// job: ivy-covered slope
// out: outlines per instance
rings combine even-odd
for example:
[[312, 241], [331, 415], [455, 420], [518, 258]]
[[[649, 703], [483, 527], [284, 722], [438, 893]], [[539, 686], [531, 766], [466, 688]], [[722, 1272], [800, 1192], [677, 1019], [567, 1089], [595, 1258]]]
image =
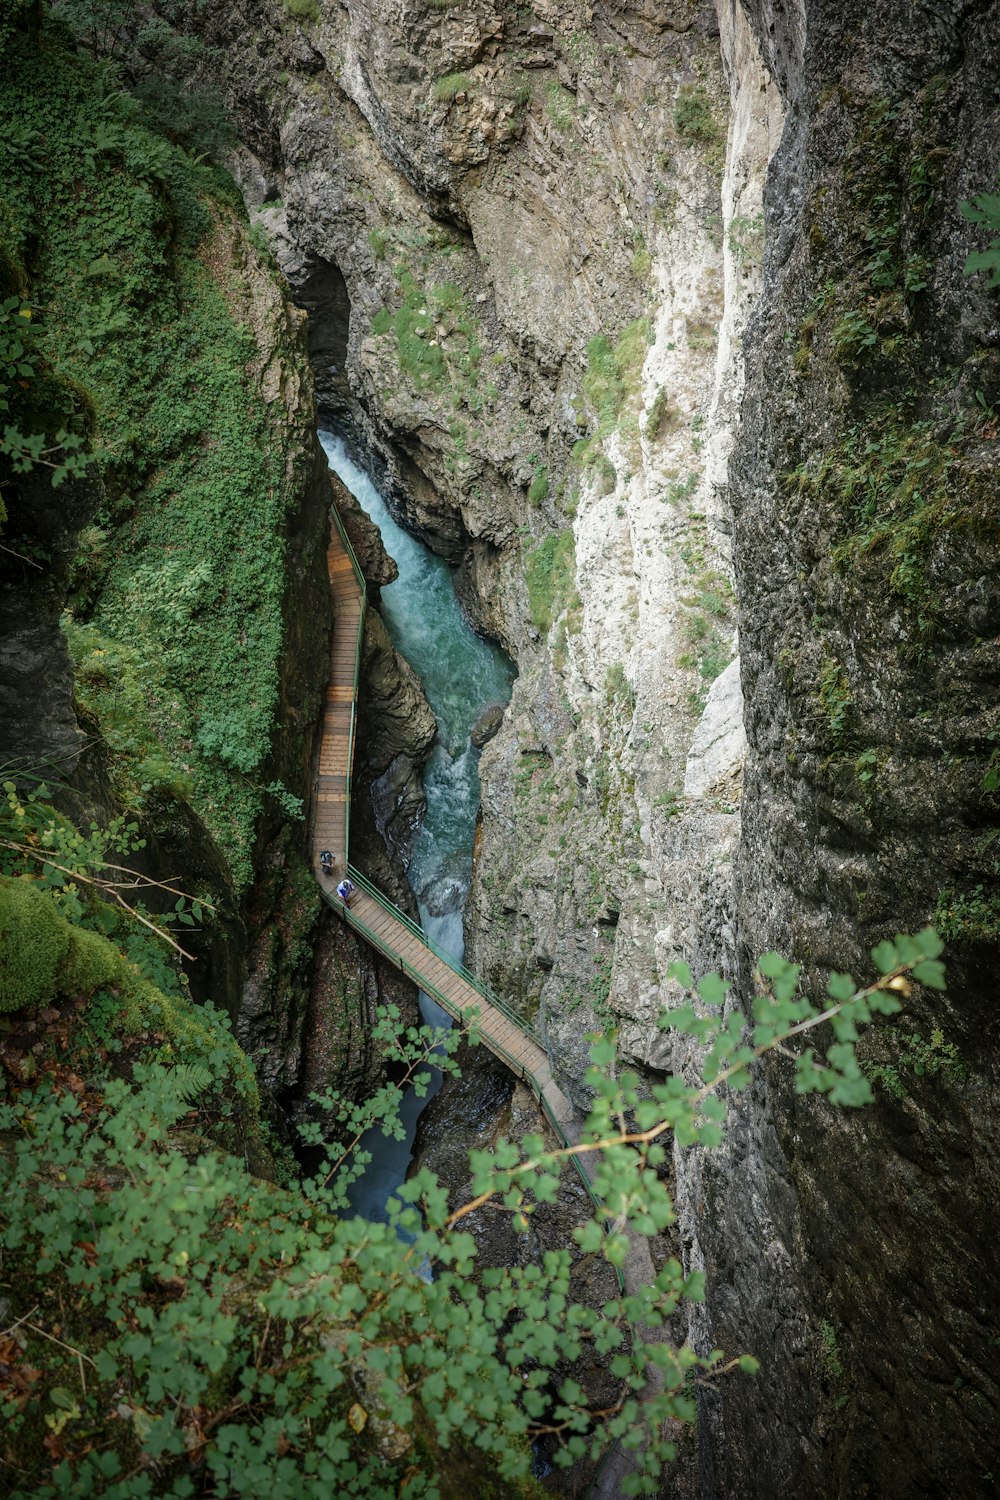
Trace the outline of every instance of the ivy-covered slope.
[[[258, 823], [269, 786], [287, 812], [294, 808], [270, 755], [282, 697], [283, 606], [290, 563], [288, 537], [314, 464], [308, 378], [294, 314], [248, 231], [237, 192], [228, 178], [190, 152], [143, 127], [138, 108], [108, 67], [71, 51], [63, 34], [31, 13], [9, 34], [0, 108], [6, 124], [0, 149], [0, 260], [10, 319], [29, 315], [45, 376], [63, 398], [48, 425], [90, 430], [103, 492], [80, 541], [67, 631], [82, 705], [94, 715], [111, 750], [112, 782], [119, 799], [136, 811], [157, 798], [188, 797], [222, 852], [237, 895], [249, 886]], [[7, 500], [10, 547], [26, 532], [27, 557], [41, 549], [15, 498]]]
[[[76, 821], [105, 823], [122, 812], [137, 820], [146, 846], [133, 857], [146, 874], [175, 876], [215, 908], [189, 937], [195, 992], [234, 1012], [255, 943], [267, 944], [268, 1008], [302, 1023], [309, 986], [307, 934], [318, 921], [318, 899], [304, 901], [301, 808], [324, 673], [328, 614], [324, 556], [329, 479], [314, 436], [312, 394], [301, 321], [270, 258], [253, 240], [233, 181], [186, 145], [151, 130], [118, 69], [81, 51], [44, 5], [11, 3], [0, 10], [6, 66], [0, 89], [0, 335], [4, 355], [0, 454], [5, 514], [0, 567], [0, 761], [10, 771], [41, 774]], [[283, 937], [261, 939], [280, 913]], [[174, 904], [149, 892], [152, 907]]]

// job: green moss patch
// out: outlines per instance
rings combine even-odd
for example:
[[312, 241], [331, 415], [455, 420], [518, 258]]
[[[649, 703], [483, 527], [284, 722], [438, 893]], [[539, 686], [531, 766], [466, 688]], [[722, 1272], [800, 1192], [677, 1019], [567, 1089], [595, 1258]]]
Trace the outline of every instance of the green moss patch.
[[532, 621], [538, 629], [546, 631], [566, 606], [570, 604], [573, 597], [576, 573], [575, 550], [572, 529], [568, 529], [548, 537], [528, 554], [525, 560], [525, 573]]
[[929, 568], [933, 549], [951, 533], [972, 532], [995, 542], [1000, 539], [990, 472], [968, 461], [969, 440], [975, 421], [943, 424], [913, 419], [909, 402], [883, 408], [863, 424], [852, 426], [838, 444], [785, 476], [786, 485], [822, 498], [831, 506], [836, 528], [832, 557], [835, 568], [844, 574], [863, 563], [876, 567], [886, 580], [891, 594], [911, 609], [918, 641], [929, 642], [936, 633], [939, 602]]

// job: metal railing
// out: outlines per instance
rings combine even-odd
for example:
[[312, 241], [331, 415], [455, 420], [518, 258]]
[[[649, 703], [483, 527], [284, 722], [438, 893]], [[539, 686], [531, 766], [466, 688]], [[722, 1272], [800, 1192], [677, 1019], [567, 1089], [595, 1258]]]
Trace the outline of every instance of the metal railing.
[[[454, 999], [444, 994], [429, 977], [397, 951], [389, 941], [375, 932], [358, 913], [324, 889], [326, 900], [336, 908], [349, 925], [387, 958], [421, 990], [432, 998], [449, 1014], [463, 1023], [474, 1021], [482, 1013], [478, 1007], [464, 1008]], [[522, 1060], [493, 1038], [485, 1039], [490, 1049], [519, 1077], [534, 1084], [533, 1074]], [[392, 916], [403, 915], [384, 899], [378, 904]], [[357, 882], [359, 873], [351, 869], [351, 878]], [[365, 881], [365, 890], [371, 889]], [[424, 942], [423, 935], [416, 929]]]
[[[348, 863], [349, 877], [388, 915], [400, 923], [483, 999], [484, 1003], [511, 1023], [547, 1056], [547, 1047], [537, 1030], [494, 994], [472, 972], [446, 952], [359, 871]], [[468, 1011], [444, 993], [368, 925], [356, 912], [325, 888], [322, 894], [347, 922], [447, 1012], [463, 1022], [475, 1018], [475, 1009]], [[350, 810], [357, 717], [357, 701], [368, 586], [336, 505], [331, 505], [332, 518], [359, 587], [360, 607], [355, 651], [354, 686], [351, 708], [345, 793], [345, 854], [349, 853]], [[514, 1074], [529, 1084], [558, 1140], [567, 1150], [573, 1147], [534, 1073], [525, 1063], [492, 1037], [484, 1039], [489, 1047]], [[574, 1154], [571, 1158], [585, 1190], [596, 1209], [603, 1206], [579, 1157]], [[615, 1267], [616, 1277], [623, 1290], [625, 1285], [621, 1268]]]
[[[350, 926], [386, 957], [421, 990], [430, 996], [448, 1013], [463, 1023], [475, 1019], [479, 1009], [466, 1010], [453, 998], [447, 996], [424, 974], [396, 950], [390, 941], [375, 932], [355, 910], [324, 888], [323, 894]], [[564, 1148], [571, 1149], [575, 1143], [568, 1138], [549, 1101], [542, 1086], [526, 1063], [493, 1038], [483, 1035], [484, 1044], [516, 1075], [529, 1085], [553, 1131]], [[399, 920], [456, 972], [467, 973], [430, 944], [425, 934], [389, 901], [359, 872], [349, 866], [350, 877], [371, 896], [386, 913]], [[596, 1193], [580, 1158], [573, 1154], [570, 1158], [590, 1201], [600, 1211], [604, 1205]], [[513, 1021], [522, 1031], [527, 1030], [508, 1008], [497, 1002], [477, 984], [476, 989], [492, 1007]], [[621, 1289], [625, 1288], [623, 1272], [615, 1265], [615, 1275]]]
[[431, 939], [425, 931], [390, 901], [360, 872], [349, 863], [348, 872], [354, 883], [366, 892], [386, 913], [399, 922], [467, 984], [493, 1009], [517, 1027], [527, 1038], [544, 1051], [544, 1044], [538, 1032], [509, 1006], [493, 994], [484, 983]]

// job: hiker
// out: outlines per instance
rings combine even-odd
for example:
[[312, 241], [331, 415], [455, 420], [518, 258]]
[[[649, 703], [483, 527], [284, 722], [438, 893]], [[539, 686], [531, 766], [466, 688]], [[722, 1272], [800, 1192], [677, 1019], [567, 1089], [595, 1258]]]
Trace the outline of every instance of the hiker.
[[338, 896], [344, 901], [345, 905], [350, 906], [352, 898], [355, 892], [356, 888], [353, 882], [346, 876], [336, 887]]
[[334, 863], [331, 851], [327, 850], [323, 850], [320, 855], [320, 863], [323, 874], [329, 876], [333, 874], [334, 870]]

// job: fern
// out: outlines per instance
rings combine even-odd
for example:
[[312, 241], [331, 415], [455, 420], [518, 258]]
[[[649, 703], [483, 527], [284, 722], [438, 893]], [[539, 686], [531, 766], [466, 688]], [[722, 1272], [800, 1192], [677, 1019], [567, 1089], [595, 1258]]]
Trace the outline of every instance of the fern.
[[208, 1067], [200, 1063], [186, 1062], [175, 1065], [169, 1072], [178, 1099], [185, 1103], [191, 1103], [215, 1083], [214, 1076]]
[[959, 206], [963, 217], [969, 222], [993, 232], [994, 236], [986, 250], [968, 254], [964, 267], [964, 275], [970, 276], [979, 272], [987, 272], [989, 276], [988, 286], [1000, 289], [1000, 232], [1000, 194], [981, 194], [971, 202], [962, 202]]

